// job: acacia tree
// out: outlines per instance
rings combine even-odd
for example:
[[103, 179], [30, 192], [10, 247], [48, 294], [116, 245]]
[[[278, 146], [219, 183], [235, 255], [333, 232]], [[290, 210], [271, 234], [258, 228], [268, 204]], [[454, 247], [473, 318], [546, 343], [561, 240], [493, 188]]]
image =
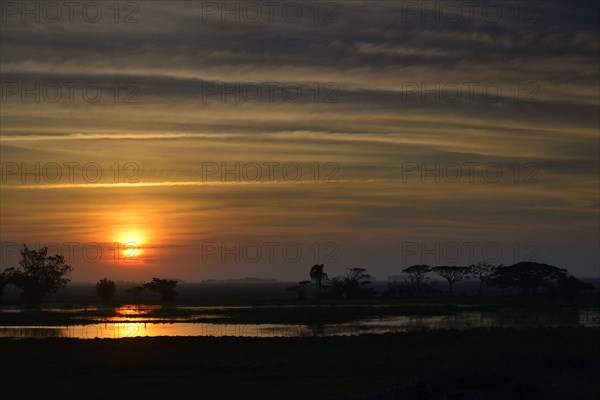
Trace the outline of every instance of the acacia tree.
[[72, 267], [66, 263], [63, 255], [47, 256], [48, 248], [44, 247], [38, 251], [30, 249], [26, 246], [20, 249], [21, 257], [18, 268], [10, 268], [6, 271], [8, 274], [10, 282], [16, 287], [22, 290], [22, 296], [27, 303], [39, 303], [44, 296], [55, 293], [58, 289], [63, 288], [71, 281], [64, 276], [73, 271]]
[[96, 290], [99, 296], [106, 302], [110, 301], [114, 295], [116, 289], [116, 285], [114, 281], [105, 278], [96, 283]]
[[324, 272], [324, 264], [315, 264], [310, 270], [310, 275], [311, 281], [314, 281], [316, 285], [318, 295], [320, 296], [322, 291], [322, 287], [323, 281], [327, 280], [328, 279], [328, 275]]
[[414, 294], [418, 295], [422, 294], [425, 282], [427, 278], [427, 274], [431, 271], [431, 267], [427, 265], [414, 265], [401, 271], [409, 275], [411, 291], [412, 290]]
[[151, 282], [144, 284], [144, 288], [149, 290], [160, 294], [163, 301], [173, 301], [177, 295], [177, 292], [174, 290], [177, 285], [177, 281], [175, 280], [160, 279], [155, 277]]
[[373, 277], [366, 273], [366, 269], [362, 268], [347, 268], [347, 272], [346, 277], [343, 278], [343, 288], [347, 298], [372, 297], [374, 290], [370, 285], [373, 283], [369, 280]]
[[483, 288], [484, 284], [486, 284], [490, 275], [496, 267], [489, 263], [485, 261], [481, 261], [480, 263], [474, 264], [470, 266], [471, 272], [479, 280], [479, 284], [477, 294], [477, 296], [480, 296]]
[[449, 266], [437, 266], [432, 268], [432, 271], [448, 281], [449, 287], [449, 294], [452, 295], [453, 293], [453, 287], [455, 283], [463, 279], [467, 274], [471, 272], [471, 267]]
[[533, 262], [520, 262], [509, 266], [501, 267], [494, 270], [489, 279], [491, 285], [502, 288], [511, 286], [521, 289], [522, 294], [528, 295], [537, 293], [538, 286], [546, 286], [549, 281], [554, 280], [567, 279], [567, 270], [546, 264]]

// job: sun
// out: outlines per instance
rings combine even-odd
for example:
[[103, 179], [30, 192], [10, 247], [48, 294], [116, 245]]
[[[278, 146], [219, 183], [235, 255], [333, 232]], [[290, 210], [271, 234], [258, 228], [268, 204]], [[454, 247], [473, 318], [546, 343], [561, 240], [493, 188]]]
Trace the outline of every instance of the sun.
[[141, 232], [135, 231], [126, 231], [117, 237], [116, 242], [119, 247], [121, 256], [125, 261], [129, 260], [130, 261], [136, 260], [138, 258], [144, 253], [144, 247], [143, 247], [146, 242], [145, 236]]

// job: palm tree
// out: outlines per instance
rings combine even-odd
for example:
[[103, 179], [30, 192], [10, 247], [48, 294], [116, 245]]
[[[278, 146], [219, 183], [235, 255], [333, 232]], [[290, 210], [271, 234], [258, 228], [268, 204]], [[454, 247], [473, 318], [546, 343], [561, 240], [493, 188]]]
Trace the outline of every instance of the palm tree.
[[328, 279], [328, 275], [324, 272], [324, 264], [315, 264], [310, 270], [310, 276], [311, 280], [315, 282], [317, 290], [318, 295], [320, 296], [322, 288], [323, 281]]

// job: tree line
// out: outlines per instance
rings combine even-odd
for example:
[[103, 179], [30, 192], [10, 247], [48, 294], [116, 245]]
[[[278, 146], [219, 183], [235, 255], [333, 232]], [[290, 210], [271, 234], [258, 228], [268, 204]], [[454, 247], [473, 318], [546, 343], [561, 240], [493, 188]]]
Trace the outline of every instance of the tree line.
[[[477, 295], [481, 295], [484, 288], [488, 286], [502, 289], [509, 288], [518, 288], [523, 295], [535, 295], [542, 286], [547, 289], [546, 294], [553, 300], [560, 298], [571, 302], [581, 290], [593, 289], [592, 285], [581, 282], [565, 269], [546, 264], [534, 262], [519, 262], [509, 266], [499, 265], [495, 266], [486, 262], [480, 262], [469, 266], [442, 266], [414, 265], [402, 270], [406, 278], [400, 282], [396, 281], [389, 283], [383, 297], [393, 298], [402, 297], [419, 297], [440, 294], [430, 276], [435, 274], [446, 281], [449, 295], [454, 295], [454, 285], [464, 279], [476, 279], [478, 283]], [[64, 287], [71, 281], [65, 276], [73, 271], [73, 267], [66, 263], [62, 255], [48, 256], [48, 250], [45, 246], [38, 251], [22, 246], [19, 266], [6, 269], [0, 273], [0, 298], [9, 283], [21, 290], [21, 296], [26, 303], [39, 303], [43, 297], [54, 293], [59, 289]], [[370, 298], [375, 296], [376, 292], [372, 285], [372, 277], [365, 268], [346, 268], [346, 274], [330, 278], [326, 272], [324, 264], [314, 264], [309, 271], [309, 280], [302, 281], [288, 289], [302, 299], [307, 297], [307, 287], [314, 286], [318, 298]], [[177, 295], [176, 290], [177, 280], [154, 278], [149, 282], [130, 288], [125, 292], [138, 301], [142, 292], [148, 291], [160, 294], [162, 301], [174, 301]], [[105, 301], [111, 301], [116, 291], [116, 283], [105, 278], [96, 283], [97, 294]]]
[[[39, 304], [43, 297], [50, 295], [65, 287], [71, 280], [65, 277], [75, 269], [66, 262], [62, 255], [48, 256], [48, 248], [44, 247], [37, 251], [24, 246], [20, 249], [21, 259], [18, 267], [8, 268], [0, 272], [0, 299], [6, 286], [10, 284], [21, 290], [21, 296], [24, 302], [30, 304]], [[160, 294], [162, 301], [174, 301], [177, 295], [176, 291], [177, 281], [167, 279], [153, 278], [152, 281], [131, 288], [125, 291], [132, 296], [134, 300], [139, 300], [140, 294], [146, 290]], [[111, 301], [116, 291], [116, 282], [105, 278], [96, 283], [97, 294], [105, 301]]]
[[[162, 279], [154, 277], [152, 281], [124, 290], [127, 294], [131, 295], [134, 301], [139, 301], [142, 293], [146, 290], [160, 294], [162, 301], [174, 301], [178, 293], [175, 290], [178, 283], [176, 280]], [[116, 283], [113, 281], [105, 278], [96, 283], [96, 292], [105, 302], [109, 302], [113, 298], [116, 291]]]
[[346, 276], [339, 276], [329, 279], [328, 275], [324, 271], [324, 264], [315, 264], [310, 270], [309, 274], [310, 280], [299, 281], [297, 285], [287, 288], [288, 291], [295, 292], [298, 298], [302, 299], [306, 298], [306, 289], [314, 282], [318, 297], [337, 298], [369, 298], [374, 296], [375, 291], [372, 285], [372, 276], [366, 272], [366, 268], [346, 268]]
[[[453, 295], [455, 283], [465, 279], [477, 279], [477, 296], [481, 295], [484, 288], [489, 286], [501, 289], [516, 288], [524, 295], [535, 295], [541, 287], [546, 288], [546, 295], [552, 300], [562, 299], [571, 302], [580, 291], [594, 289], [591, 284], [584, 283], [568, 273], [566, 269], [546, 264], [528, 261], [515, 263], [509, 266], [492, 264], [484, 261], [468, 266], [445, 266], [414, 265], [402, 270], [405, 275], [404, 280], [389, 283], [383, 297], [391, 298], [432, 296], [440, 293], [431, 277], [433, 275], [447, 281], [447, 295]], [[345, 276], [338, 276], [330, 280], [323, 264], [315, 264], [309, 271], [309, 280], [302, 281], [287, 290], [296, 292], [299, 299], [306, 298], [306, 290], [311, 285], [315, 287], [317, 297], [338, 298], [369, 298], [375, 295], [371, 279], [365, 268], [348, 268]]]

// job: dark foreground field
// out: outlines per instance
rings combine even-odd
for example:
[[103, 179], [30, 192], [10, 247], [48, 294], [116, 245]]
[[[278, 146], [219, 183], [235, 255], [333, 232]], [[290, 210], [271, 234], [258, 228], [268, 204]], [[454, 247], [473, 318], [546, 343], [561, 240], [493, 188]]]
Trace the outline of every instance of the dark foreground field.
[[243, 338], [179, 337], [88, 340], [64, 339], [0, 340], [2, 398], [69, 399], [327, 399], [600, 399], [600, 386], [596, 380], [600, 373], [600, 329], [590, 328], [539, 329], [476, 329], [465, 331], [431, 331], [371, 336], [312, 338]]

